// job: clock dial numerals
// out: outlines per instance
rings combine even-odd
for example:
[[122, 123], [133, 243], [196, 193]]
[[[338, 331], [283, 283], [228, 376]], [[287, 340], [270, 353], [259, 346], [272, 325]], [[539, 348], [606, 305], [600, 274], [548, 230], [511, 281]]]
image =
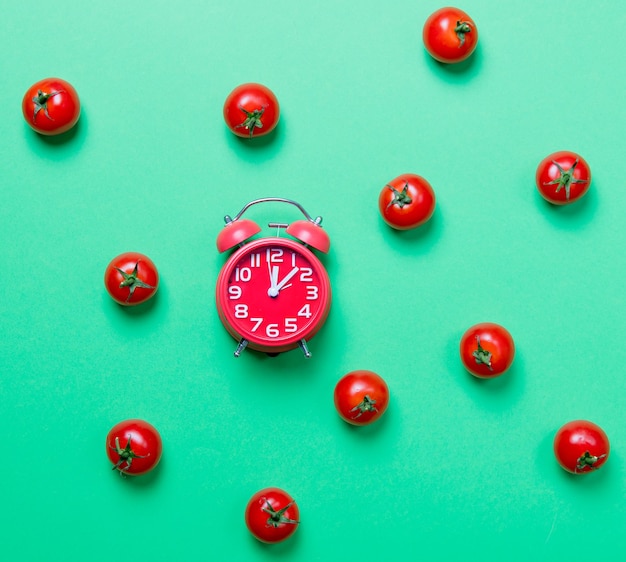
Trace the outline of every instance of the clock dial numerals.
[[326, 305], [321, 297], [324, 293], [322, 280], [318, 270], [305, 254], [295, 250], [273, 246], [269, 246], [264, 249], [242, 254], [232, 269], [226, 287], [225, 312], [233, 318], [239, 332], [252, 338], [256, 337], [260, 340], [279, 340], [298, 337], [300, 333], [305, 332], [310, 323], [324, 313], [320, 310]]
[[235, 270], [235, 282], [247, 282], [251, 280], [252, 276], [252, 269], [249, 267], [236, 267]]
[[[283, 263], [284, 250], [280, 248], [268, 248], [266, 251], [266, 259], [267, 263], [276, 263], [278, 264]], [[292, 251], [292, 256], [294, 253]]]

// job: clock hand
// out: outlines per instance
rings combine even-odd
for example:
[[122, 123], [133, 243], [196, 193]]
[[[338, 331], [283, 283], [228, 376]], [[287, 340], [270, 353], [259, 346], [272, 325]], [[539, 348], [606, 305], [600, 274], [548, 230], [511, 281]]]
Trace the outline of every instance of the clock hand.
[[272, 297], [276, 297], [279, 293], [291, 279], [295, 275], [299, 272], [299, 267], [296, 266], [278, 283], [270, 288], [268, 291], [268, 295]]
[[268, 290], [268, 294], [270, 290], [274, 290], [278, 282], [278, 278], [279, 268], [278, 266], [270, 266], [268, 262], [268, 266], [270, 281], [270, 289]]

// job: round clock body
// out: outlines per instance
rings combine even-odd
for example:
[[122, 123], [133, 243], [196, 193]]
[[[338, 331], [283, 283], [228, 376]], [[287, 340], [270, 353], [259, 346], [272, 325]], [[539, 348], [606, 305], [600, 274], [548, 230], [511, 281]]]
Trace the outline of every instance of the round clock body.
[[297, 348], [302, 340], [310, 340], [324, 324], [331, 305], [331, 291], [329, 277], [323, 265], [310, 249], [295, 241], [287, 238], [270, 237], [255, 240], [242, 246], [229, 257], [218, 277], [216, 289], [216, 300], [219, 317], [230, 334], [237, 340], [246, 339], [248, 348], [268, 353], [278, 353]]

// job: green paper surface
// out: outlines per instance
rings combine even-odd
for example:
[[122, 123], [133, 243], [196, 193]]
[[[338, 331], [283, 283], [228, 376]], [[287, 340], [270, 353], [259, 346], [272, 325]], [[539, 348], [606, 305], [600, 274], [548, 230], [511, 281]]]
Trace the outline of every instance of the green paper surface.
[[[75, 559], [340, 561], [349, 559], [512, 560], [619, 559], [626, 546], [626, 416], [624, 412], [626, 192], [623, 173], [626, 76], [622, 40], [626, 14], [620, 1], [465, 0], [461, 6], [479, 26], [479, 46], [470, 59], [458, 66], [439, 65], [424, 51], [422, 22], [442, 4], [434, 1], [201, 2], [78, 2], [7, 2], [0, 23], [2, 203], [0, 207], [0, 434], [3, 441], [1, 555], [4, 560], [50, 561]], [[334, 291], [328, 322], [310, 344], [311, 360], [296, 350], [274, 358], [250, 351], [234, 359], [235, 342], [220, 323], [214, 302], [215, 280], [226, 259], [214, 246], [224, 218], [258, 197], [285, 197], [299, 201], [312, 216], [321, 216], [332, 247], [324, 258]], [[72, 82], [81, 97], [82, 113], [76, 129], [61, 139], [40, 137], [25, 124], [19, 104], [29, 85], [49, 75]], [[122, 479], [112, 471], [103, 447], [108, 430], [121, 419], [143, 417], [158, 428], [164, 441], [163, 461], [149, 476]], [[511, 371], [495, 381], [476, 380], [463, 369], [457, 351], [462, 332], [481, 320], [501, 323], [513, 334], [518, 351]], [[269, 86], [281, 102], [281, 122], [269, 139], [239, 140], [224, 125], [221, 106], [233, 87], [252, 80]], [[431, 222], [415, 231], [394, 232], [379, 217], [377, 195], [387, 182], [406, 171], [428, 178], [438, 199]], [[613, 449], [605, 467], [593, 474], [575, 478], [558, 467], [551, 450], [554, 433], [564, 422], [590, 418], [607, 432]], [[342, 422], [333, 406], [333, 388], [341, 376], [355, 369], [372, 369], [388, 381], [391, 406], [377, 424], [359, 429]], [[251, 494], [267, 486], [283, 487], [297, 500], [302, 521], [294, 537], [279, 545], [261, 545], [246, 530], [242, 513]], [[533, 185], [536, 166], [547, 154], [564, 149], [580, 152], [592, 168], [592, 186], [583, 200], [562, 209], [545, 203]], [[131, 310], [116, 305], [104, 290], [103, 272], [111, 259], [125, 250], [149, 254], [159, 269], [162, 283], [153, 302]], [[245, 214], [263, 226], [302, 218], [292, 207], [267, 203]]]

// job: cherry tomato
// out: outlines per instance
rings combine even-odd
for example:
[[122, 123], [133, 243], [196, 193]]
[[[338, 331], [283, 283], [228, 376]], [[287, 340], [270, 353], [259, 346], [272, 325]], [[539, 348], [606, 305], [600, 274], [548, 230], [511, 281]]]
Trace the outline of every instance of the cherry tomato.
[[473, 375], [479, 378], [493, 378], [501, 375], [507, 371], [513, 362], [515, 351], [514, 341], [510, 333], [503, 327], [497, 324], [485, 322], [477, 324], [468, 329], [461, 338], [460, 347], [461, 360], [465, 368]]
[[245, 522], [252, 535], [260, 541], [267, 543], [276, 543], [285, 540], [295, 532], [299, 523], [299, 510], [293, 498], [281, 488], [269, 487], [256, 492], [249, 501], [245, 510]]
[[147, 473], [156, 467], [162, 455], [162, 440], [156, 428], [146, 421], [135, 419], [130, 419], [117, 423], [109, 432], [106, 439], [106, 452], [108, 457], [113, 464], [113, 470], [117, 470], [122, 474], [137, 475]]
[[408, 230], [422, 225], [430, 219], [434, 212], [436, 203], [435, 194], [430, 184], [423, 177], [413, 174], [404, 174], [397, 177], [384, 186], [379, 195], [378, 203], [380, 212], [384, 221], [393, 228], [400, 230]]
[[541, 161], [536, 172], [536, 185], [542, 197], [551, 203], [558, 205], [569, 204], [581, 198], [589, 189], [591, 182], [591, 173], [588, 163], [579, 155], [570, 151], [558, 151], [548, 156]]
[[360, 426], [370, 424], [379, 419], [386, 411], [389, 401], [389, 389], [384, 379], [374, 372], [367, 370], [355, 370], [344, 375], [337, 383], [334, 392], [334, 402], [337, 410], [342, 419], [351, 424]]
[[584, 420], [575, 420], [567, 423], [558, 430], [554, 439], [554, 452], [559, 465], [570, 473], [579, 474], [591, 472], [597, 470], [607, 461], [611, 449], [607, 435], [599, 426], [592, 422]]
[[225, 102], [223, 112], [225, 121], [230, 130], [237, 136], [250, 138], [266, 135], [276, 127], [280, 114], [279, 103], [273, 92], [265, 86], [257, 83], [246, 83], [237, 87], [230, 93]]
[[121, 305], [128, 306], [135, 306], [152, 298], [158, 289], [159, 277], [157, 269], [152, 260], [143, 254], [135, 252], [126, 252], [116, 257], [110, 262], [105, 271], [104, 282], [107, 290], [112, 298]]
[[37, 132], [44, 135], [56, 135], [66, 132], [74, 126], [79, 118], [81, 106], [78, 95], [73, 86], [64, 80], [57, 78], [46, 78], [35, 83], [25, 93], [22, 102], [23, 116], [30, 127]]
[[478, 31], [476, 25], [470, 16], [462, 10], [452, 7], [444, 7], [431, 14], [425, 23], [423, 30], [423, 41], [427, 50], [432, 57], [443, 63], [458, 63], [468, 58], [475, 50], [478, 40]]

